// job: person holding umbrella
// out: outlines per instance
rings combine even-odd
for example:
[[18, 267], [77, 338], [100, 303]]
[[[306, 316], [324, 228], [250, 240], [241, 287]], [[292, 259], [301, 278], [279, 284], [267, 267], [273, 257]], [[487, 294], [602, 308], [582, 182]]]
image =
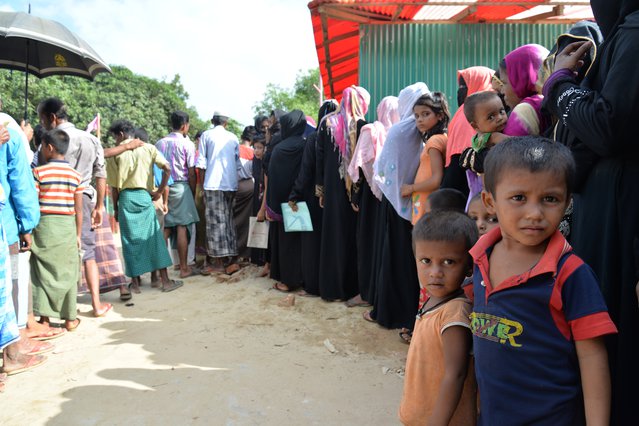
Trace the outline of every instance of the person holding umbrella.
[[[47, 130], [58, 129], [63, 130], [70, 136], [70, 144], [64, 159], [82, 176], [82, 185], [86, 188], [83, 196], [82, 245], [84, 272], [91, 296], [94, 316], [99, 317], [106, 315], [113, 307], [110, 303], [101, 303], [99, 293], [99, 273], [95, 258], [96, 236], [94, 229], [102, 224], [102, 216], [104, 212], [104, 197], [106, 186], [106, 171], [103, 149], [99, 140], [89, 133], [76, 128], [68, 119], [68, 114], [65, 104], [58, 98], [47, 98], [39, 104], [37, 110], [41, 125]], [[91, 186], [91, 179], [95, 179], [96, 187]]]

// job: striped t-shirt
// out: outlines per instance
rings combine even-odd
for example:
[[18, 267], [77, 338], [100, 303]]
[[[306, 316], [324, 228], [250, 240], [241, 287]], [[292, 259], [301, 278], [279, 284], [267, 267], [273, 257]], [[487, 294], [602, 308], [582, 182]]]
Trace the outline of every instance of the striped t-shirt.
[[75, 215], [74, 202], [74, 196], [76, 192], [82, 193], [85, 188], [81, 183], [82, 179], [81, 175], [69, 165], [69, 163], [63, 160], [50, 160], [47, 164], [34, 168], [33, 172], [39, 196], [40, 212], [44, 214]]

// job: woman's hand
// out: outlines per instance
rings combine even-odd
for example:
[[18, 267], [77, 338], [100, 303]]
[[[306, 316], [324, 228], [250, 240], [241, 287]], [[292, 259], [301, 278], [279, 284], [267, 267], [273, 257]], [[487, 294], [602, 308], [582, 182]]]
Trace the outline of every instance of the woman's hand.
[[296, 203], [296, 201], [292, 201], [292, 200], [288, 202], [289, 207], [290, 207], [293, 212], [297, 212], [298, 211], [298, 207]]
[[257, 214], [257, 221], [260, 222], [264, 222], [266, 218], [265, 213], [265, 209], [261, 207]]
[[591, 41], [584, 41], [572, 43], [565, 47], [555, 58], [554, 71], [564, 69], [568, 69], [574, 72], [578, 71], [584, 63], [583, 58], [592, 46]]
[[409, 185], [405, 184], [401, 186], [401, 196], [404, 197], [408, 197], [412, 196], [413, 192], [413, 185]]

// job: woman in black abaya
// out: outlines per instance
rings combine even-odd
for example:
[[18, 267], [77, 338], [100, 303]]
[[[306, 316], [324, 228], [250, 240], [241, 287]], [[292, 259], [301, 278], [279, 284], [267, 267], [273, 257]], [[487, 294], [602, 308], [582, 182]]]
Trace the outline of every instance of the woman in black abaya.
[[303, 285], [301, 261], [301, 237], [299, 232], [288, 233], [284, 231], [281, 204], [287, 203], [294, 183], [298, 175], [306, 141], [302, 136], [306, 127], [306, 119], [303, 111], [295, 110], [280, 118], [281, 134], [281, 140], [274, 148], [271, 155], [268, 172], [268, 185], [266, 207], [267, 218], [271, 221], [270, 243], [271, 253], [270, 277], [278, 281], [272, 288], [282, 291], [290, 291], [298, 288]]
[[[599, 50], [592, 49], [589, 44], [577, 43], [570, 45], [557, 55], [553, 73], [544, 86], [546, 105], [555, 116], [560, 117], [555, 138], [570, 147], [577, 161], [578, 183], [575, 200], [571, 240], [574, 250], [596, 272], [611, 316], [620, 331], [617, 335], [608, 336], [607, 342], [612, 382], [612, 424], [632, 424], [635, 420], [636, 387], [639, 382], [639, 365], [636, 361], [639, 343], [639, 313], [636, 289], [639, 273], [639, 193], [636, 188], [639, 177], [639, 147], [636, 121], [639, 116], [639, 81], [636, 71], [639, 67], [639, 0], [591, 0], [591, 5], [597, 22], [604, 36], [604, 41]], [[575, 75], [588, 53], [596, 56], [592, 67], [580, 85], [575, 82]]]
[[[304, 290], [297, 294], [320, 296], [319, 279], [319, 262], [321, 245], [322, 225], [322, 209], [319, 204], [319, 199], [315, 196], [317, 131], [308, 136], [299, 173], [289, 197], [289, 204], [295, 204], [300, 201], [306, 202], [309, 210], [313, 227], [313, 232], [303, 232], [301, 236], [301, 258]], [[327, 100], [321, 106], [319, 111], [318, 124], [328, 114], [335, 111], [338, 105], [335, 100]]]
[[339, 109], [327, 117], [319, 128], [317, 152], [317, 194], [323, 207], [322, 234], [319, 277], [320, 296], [326, 300], [332, 301], [348, 299], [358, 294], [356, 230], [356, 214], [351, 205], [352, 182], [347, 173], [347, 168], [356, 145], [358, 129], [366, 123], [364, 119], [370, 100], [370, 94], [362, 87], [353, 86], [344, 90]]

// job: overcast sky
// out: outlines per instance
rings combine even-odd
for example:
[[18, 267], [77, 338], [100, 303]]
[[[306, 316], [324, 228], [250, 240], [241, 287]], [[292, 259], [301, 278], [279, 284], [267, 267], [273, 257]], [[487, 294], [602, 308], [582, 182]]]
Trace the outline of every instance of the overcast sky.
[[176, 74], [180, 74], [184, 87], [190, 96], [189, 104], [195, 106], [203, 120], [210, 118], [214, 110], [226, 111], [230, 116], [244, 124], [251, 124], [253, 115], [252, 106], [261, 100], [267, 83], [275, 83], [288, 88], [292, 88], [297, 73], [318, 66], [307, 0], [75, 0], [58, 0], [6, 1], [0, 0], [0, 11], [27, 11], [30, 2], [33, 15], [61, 22], [91, 45], [108, 65], [124, 65], [136, 73], [155, 78], [170, 80]]

